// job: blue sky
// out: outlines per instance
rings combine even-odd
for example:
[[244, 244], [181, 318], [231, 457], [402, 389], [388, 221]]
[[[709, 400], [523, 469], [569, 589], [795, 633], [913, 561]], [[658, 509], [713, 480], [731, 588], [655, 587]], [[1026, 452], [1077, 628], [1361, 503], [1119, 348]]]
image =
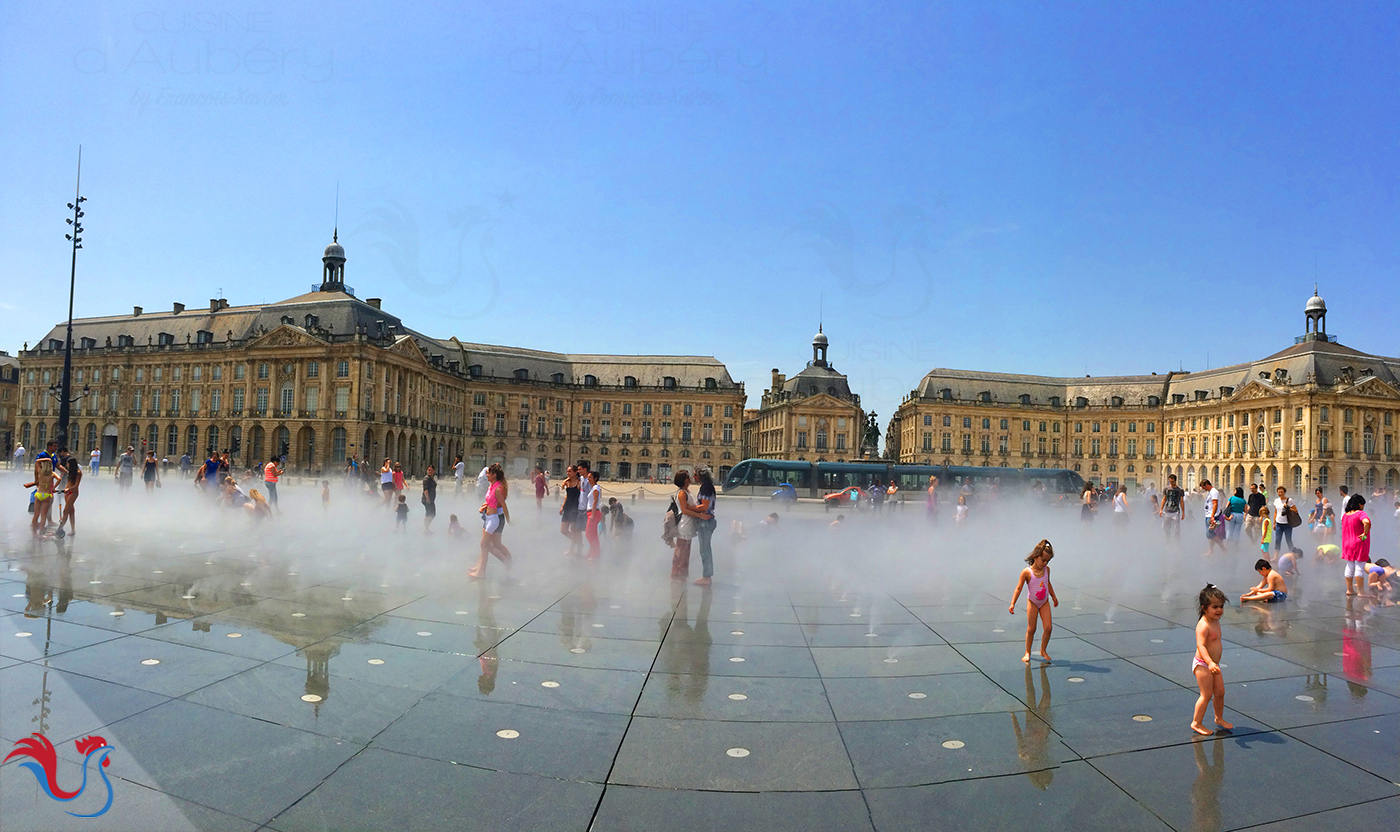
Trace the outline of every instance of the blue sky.
[[87, 230], [79, 264], [78, 315], [204, 303], [220, 291], [235, 304], [290, 298], [317, 282], [339, 195], [347, 282], [426, 333], [576, 352], [714, 354], [758, 400], [772, 366], [793, 374], [808, 358], [821, 300], [833, 361], [883, 420], [931, 366], [1055, 374], [1136, 373], [1250, 360], [1291, 344], [1316, 279], [1330, 306], [1329, 329], [1357, 348], [1395, 355], [1400, 218], [1397, 204], [1400, 16], [1384, 5], [1299, 3], [857, 4], [321, 3], [248, 5], [75, 3], [0, 6], [0, 274], [0, 349], [35, 340], [63, 315], [68, 255], [63, 235], [77, 143], [83, 143]]

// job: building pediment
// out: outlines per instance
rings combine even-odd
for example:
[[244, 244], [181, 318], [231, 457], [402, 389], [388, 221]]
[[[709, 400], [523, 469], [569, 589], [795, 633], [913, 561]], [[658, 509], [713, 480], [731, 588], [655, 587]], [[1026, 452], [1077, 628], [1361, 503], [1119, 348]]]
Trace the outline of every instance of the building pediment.
[[283, 324], [256, 339], [249, 345], [248, 349], [267, 349], [276, 348], [280, 349], [311, 346], [327, 346], [328, 342], [314, 336], [295, 326]]
[[395, 343], [388, 348], [388, 352], [408, 357], [424, 364], [428, 362], [427, 356], [418, 345], [415, 339], [407, 335], [403, 335], [398, 338]]
[[1231, 396], [1230, 401], [1237, 402], [1276, 397], [1283, 394], [1271, 385], [1258, 379], [1252, 379], [1242, 388], [1238, 390]]
[[1400, 390], [1378, 378], [1368, 377], [1359, 382], [1337, 391], [1342, 394], [1364, 396], [1392, 400], [1400, 399]]

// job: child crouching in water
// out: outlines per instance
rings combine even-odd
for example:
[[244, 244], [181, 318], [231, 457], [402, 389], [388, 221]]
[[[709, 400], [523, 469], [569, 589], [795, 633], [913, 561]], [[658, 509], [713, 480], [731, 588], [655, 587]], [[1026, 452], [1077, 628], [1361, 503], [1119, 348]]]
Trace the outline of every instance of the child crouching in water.
[[1195, 632], [1196, 651], [1192, 661], [1192, 669], [1199, 686], [1200, 694], [1195, 707], [1190, 728], [1196, 733], [1209, 736], [1213, 733], [1202, 725], [1208, 703], [1214, 702], [1215, 724], [1224, 730], [1233, 730], [1233, 724], [1224, 721], [1224, 684], [1219, 665], [1222, 652], [1222, 643], [1220, 622], [1226, 602], [1226, 595], [1213, 584], [1207, 584], [1201, 591], [1198, 598], [1199, 617]]
[[1281, 574], [1272, 568], [1268, 560], [1262, 558], [1256, 561], [1255, 569], [1262, 577], [1261, 582], [1242, 595], [1240, 599], [1241, 603], [1249, 601], [1280, 602], [1287, 599], [1287, 586]]
[[1023, 586], [1027, 589], [1028, 596], [1025, 653], [1021, 661], [1029, 663], [1038, 618], [1043, 625], [1039, 656], [1045, 661], [1052, 661], [1046, 650], [1052, 629], [1051, 609], [1046, 600], [1058, 607], [1058, 600], [1050, 580], [1048, 565], [1054, 555], [1053, 548], [1048, 540], [1042, 539], [1024, 560], [1028, 565], [1020, 574], [1008, 612], [1012, 615]]

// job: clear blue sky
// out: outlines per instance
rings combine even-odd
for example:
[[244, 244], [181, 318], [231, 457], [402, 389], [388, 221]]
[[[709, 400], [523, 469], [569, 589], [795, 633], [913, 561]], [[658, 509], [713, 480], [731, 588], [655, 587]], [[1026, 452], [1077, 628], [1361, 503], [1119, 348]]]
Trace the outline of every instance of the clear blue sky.
[[319, 279], [321, 249], [330, 239], [338, 180], [347, 282], [420, 329], [439, 336], [579, 352], [715, 354], [758, 400], [772, 366], [792, 374], [808, 359], [822, 295], [833, 360], [883, 420], [931, 366], [1058, 374], [1147, 372], [1248, 360], [1284, 347], [1303, 330], [1302, 306], [1317, 279], [1331, 308], [1330, 329], [1360, 349], [1395, 355], [1400, 219], [1396, 196], [1400, 18], [1393, 5], [1300, 3], [880, 4], [729, 4], [475, 3], [129, 4], [80, 2], [0, 6], [0, 275], [0, 348], [36, 340], [63, 315], [68, 262], [63, 223], [78, 142], [83, 144], [88, 229], [79, 265], [78, 315], [203, 303], [220, 291], [235, 304], [293, 297]]

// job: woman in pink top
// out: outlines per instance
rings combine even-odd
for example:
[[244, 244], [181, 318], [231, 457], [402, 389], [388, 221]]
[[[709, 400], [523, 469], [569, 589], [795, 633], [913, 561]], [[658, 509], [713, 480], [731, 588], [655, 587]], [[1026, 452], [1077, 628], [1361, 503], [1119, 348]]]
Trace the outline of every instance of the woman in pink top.
[[512, 556], [509, 550], [502, 542], [502, 531], [508, 515], [506, 505], [508, 493], [503, 471], [499, 464], [493, 462], [488, 469], [488, 479], [489, 485], [485, 500], [480, 509], [483, 520], [483, 527], [478, 564], [468, 572], [469, 578], [476, 579], [484, 577], [489, 555], [493, 554], [506, 565], [509, 571]]
[[[1365, 499], [1358, 493], [1350, 496], [1345, 505], [1345, 512], [1341, 520], [1342, 538], [1342, 556], [1348, 596], [1357, 595], [1364, 586], [1367, 577], [1366, 566], [1369, 560], [1371, 520], [1364, 511]], [[1355, 589], [1352, 581], [1356, 581]]]

